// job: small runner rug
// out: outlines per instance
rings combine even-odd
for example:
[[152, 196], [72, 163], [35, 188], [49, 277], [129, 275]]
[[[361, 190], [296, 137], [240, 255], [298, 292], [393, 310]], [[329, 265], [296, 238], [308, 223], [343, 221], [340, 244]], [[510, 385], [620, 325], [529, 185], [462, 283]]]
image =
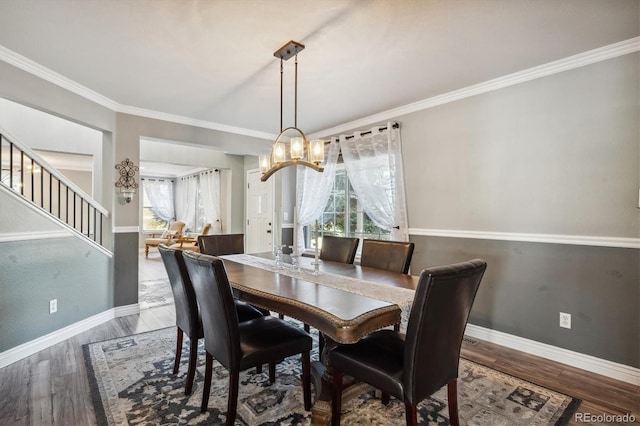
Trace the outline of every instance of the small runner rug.
[[[172, 375], [176, 331], [173, 327], [85, 345], [84, 353], [98, 425], [212, 425], [224, 424], [227, 402], [228, 374], [225, 368], [215, 363], [208, 412], [200, 414], [204, 366], [204, 351], [201, 340], [198, 368], [192, 394], [185, 397], [184, 391], [189, 349], [185, 343], [179, 374]], [[460, 419], [462, 424], [475, 425], [560, 425], [568, 422], [580, 401], [461, 358], [458, 385]], [[254, 369], [241, 373], [240, 380], [236, 425], [305, 425], [310, 423], [310, 413], [304, 411], [300, 381], [300, 356], [288, 358], [277, 366], [275, 383], [270, 386], [266, 365], [261, 374], [256, 374]], [[405, 425], [404, 404], [392, 398], [389, 405], [385, 405], [370, 391], [343, 404], [342, 425]], [[419, 405], [419, 424], [449, 425], [445, 387]]]

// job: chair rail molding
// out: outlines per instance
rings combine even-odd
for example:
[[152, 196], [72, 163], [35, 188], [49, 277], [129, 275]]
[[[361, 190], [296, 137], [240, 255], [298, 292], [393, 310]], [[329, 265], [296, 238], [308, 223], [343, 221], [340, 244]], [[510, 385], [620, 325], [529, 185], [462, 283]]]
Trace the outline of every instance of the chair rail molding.
[[483, 231], [457, 230], [409, 228], [409, 235], [424, 236], [431, 236], [453, 238], [460, 238], [509, 241], [530, 242], [559, 244], [625, 248], [640, 249], [640, 238], [630, 238], [616, 237], [549, 234], [523, 233], [493, 232]]
[[140, 227], [138, 226], [116, 226], [114, 227], [113, 228], [113, 233], [139, 233], [140, 231]]

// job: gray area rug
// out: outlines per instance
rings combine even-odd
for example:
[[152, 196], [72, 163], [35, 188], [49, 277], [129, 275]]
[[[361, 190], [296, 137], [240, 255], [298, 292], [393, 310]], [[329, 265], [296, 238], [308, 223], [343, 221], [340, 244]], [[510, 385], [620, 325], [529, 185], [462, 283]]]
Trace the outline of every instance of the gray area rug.
[[169, 281], [167, 278], [143, 281], [139, 281], [139, 304], [141, 309], [145, 309], [174, 303], [173, 297]]
[[[198, 369], [192, 394], [185, 397], [184, 389], [189, 349], [185, 343], [179, 374], [172, 375], [176, 328], [169, 328], [85, 345], [84, 352], [98, 425], [201, 425], [224, 424], [227, 399], [228, 374], [226, 369], [215, 363], [208, 413], [200, 414], [199, 407], [201, 402], [204, 367], [204, 352], [201, 341]], [[580, 401], [570, 397], [521, 380], [467, 360], [461, 359], [458, 383], [460, 423], [471, 425], [560, 425], [568, 422]], [[266, 366], [260, 375], [253, 369], [241, 373], [236, 425], [307, 425], [310, 420], [310, 413], [304, 411], [300, 381], [300, 357], [288, 358], [277, 366], [276, 382], [270, 386]], [[389, 406], [383, 406], [378, 398], [369, 392], [343, 404], [342, 425], [405, 425], [404, 404], [392, 398]], [[419, 405], [419, 420], [422, 424], [449, 425], [445, 387]]]

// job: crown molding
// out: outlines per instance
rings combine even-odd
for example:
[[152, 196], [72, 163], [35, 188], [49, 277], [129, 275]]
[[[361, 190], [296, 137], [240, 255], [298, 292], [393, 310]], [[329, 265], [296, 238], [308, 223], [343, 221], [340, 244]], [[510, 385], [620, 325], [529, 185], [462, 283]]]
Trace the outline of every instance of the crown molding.
[[76, 82], [17, 53], [5, 47], [0, 45], [0, 60], [5, 62], [60, 87], [76, 94], [84, 98], [114, 111], [119, 107], [118, 103]]
[[338, 134], [357, 128], [365, 127], [375, 123], [385, 122], [398, 117], [452, 102], [552, 75], [640, 51], [640, 36], [585, 52], [490, 80], [429, 98], [362, 118], [310, 134], [309, 138], [320, 138]]
[[121, 104], [82, 85], [7, 48], [0, 45], [0, 60], [80, 96], [115, 112], [128, 114], [198, 127], [269, 140], [274, 140], [277, 135], [208, 121], [130, 106]]
[[[395, 118], [415, 112], [529, 81], [640, 51], [640, 36], [592, 50], [494, 79], [375, 114], [310, 134], [310, 138], [324, 137]], [[5, 47], [0, 45], [0, 60], [10, 64], [116, 112], [134, 115], [171, 122], [268, 140], [273, 140], [277, 136], [268, 133], [182, 116], [120, 104], [41, 65]]]
[[182, 116], [156, 111], [131, 106], [121, 105], [117, 108], [117, 112], [144, 117], [154, 119], [208, 129], [268, 140], [274, 140], [278, 135], [223, 124], [219, 123]]
[[607, 237], [593, 236], [549, 234], [517, 233], [458, 230], [435, 229], [409, 228], [408, 233], [415, 236], [430, 236], [450, 238], [459, 238], [526, 242], [545, 243], [607, 247], [623, 248], [640, 249], [640, 238]]

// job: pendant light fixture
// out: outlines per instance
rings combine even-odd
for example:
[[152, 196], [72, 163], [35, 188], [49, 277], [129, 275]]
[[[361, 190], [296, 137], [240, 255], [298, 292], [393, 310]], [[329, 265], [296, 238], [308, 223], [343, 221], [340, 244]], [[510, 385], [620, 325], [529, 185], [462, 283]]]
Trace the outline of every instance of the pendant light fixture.
[[[259, 160], [259, 166], [262, 174], [261, 181], [265, 181], [277, 171], [287, 166], [300, 165], [309, 167], [319, 172], [325, 170], [320, 165], [324, 160], [324, 140], [309, 140], [302, 130], [297, 127], [297, 54], [304, 49], [305, 45], [292, 40], [274, 52], [274, 56], [280, 58], [280, 132], [273, 145], [270, 155], [260, 155]], [[284, 62], [292, 57], [295, 57], [294, 115], [294, 125], [283, 129], [283, 88]], [[288, 141], [284, 140], [289, 132]]]

